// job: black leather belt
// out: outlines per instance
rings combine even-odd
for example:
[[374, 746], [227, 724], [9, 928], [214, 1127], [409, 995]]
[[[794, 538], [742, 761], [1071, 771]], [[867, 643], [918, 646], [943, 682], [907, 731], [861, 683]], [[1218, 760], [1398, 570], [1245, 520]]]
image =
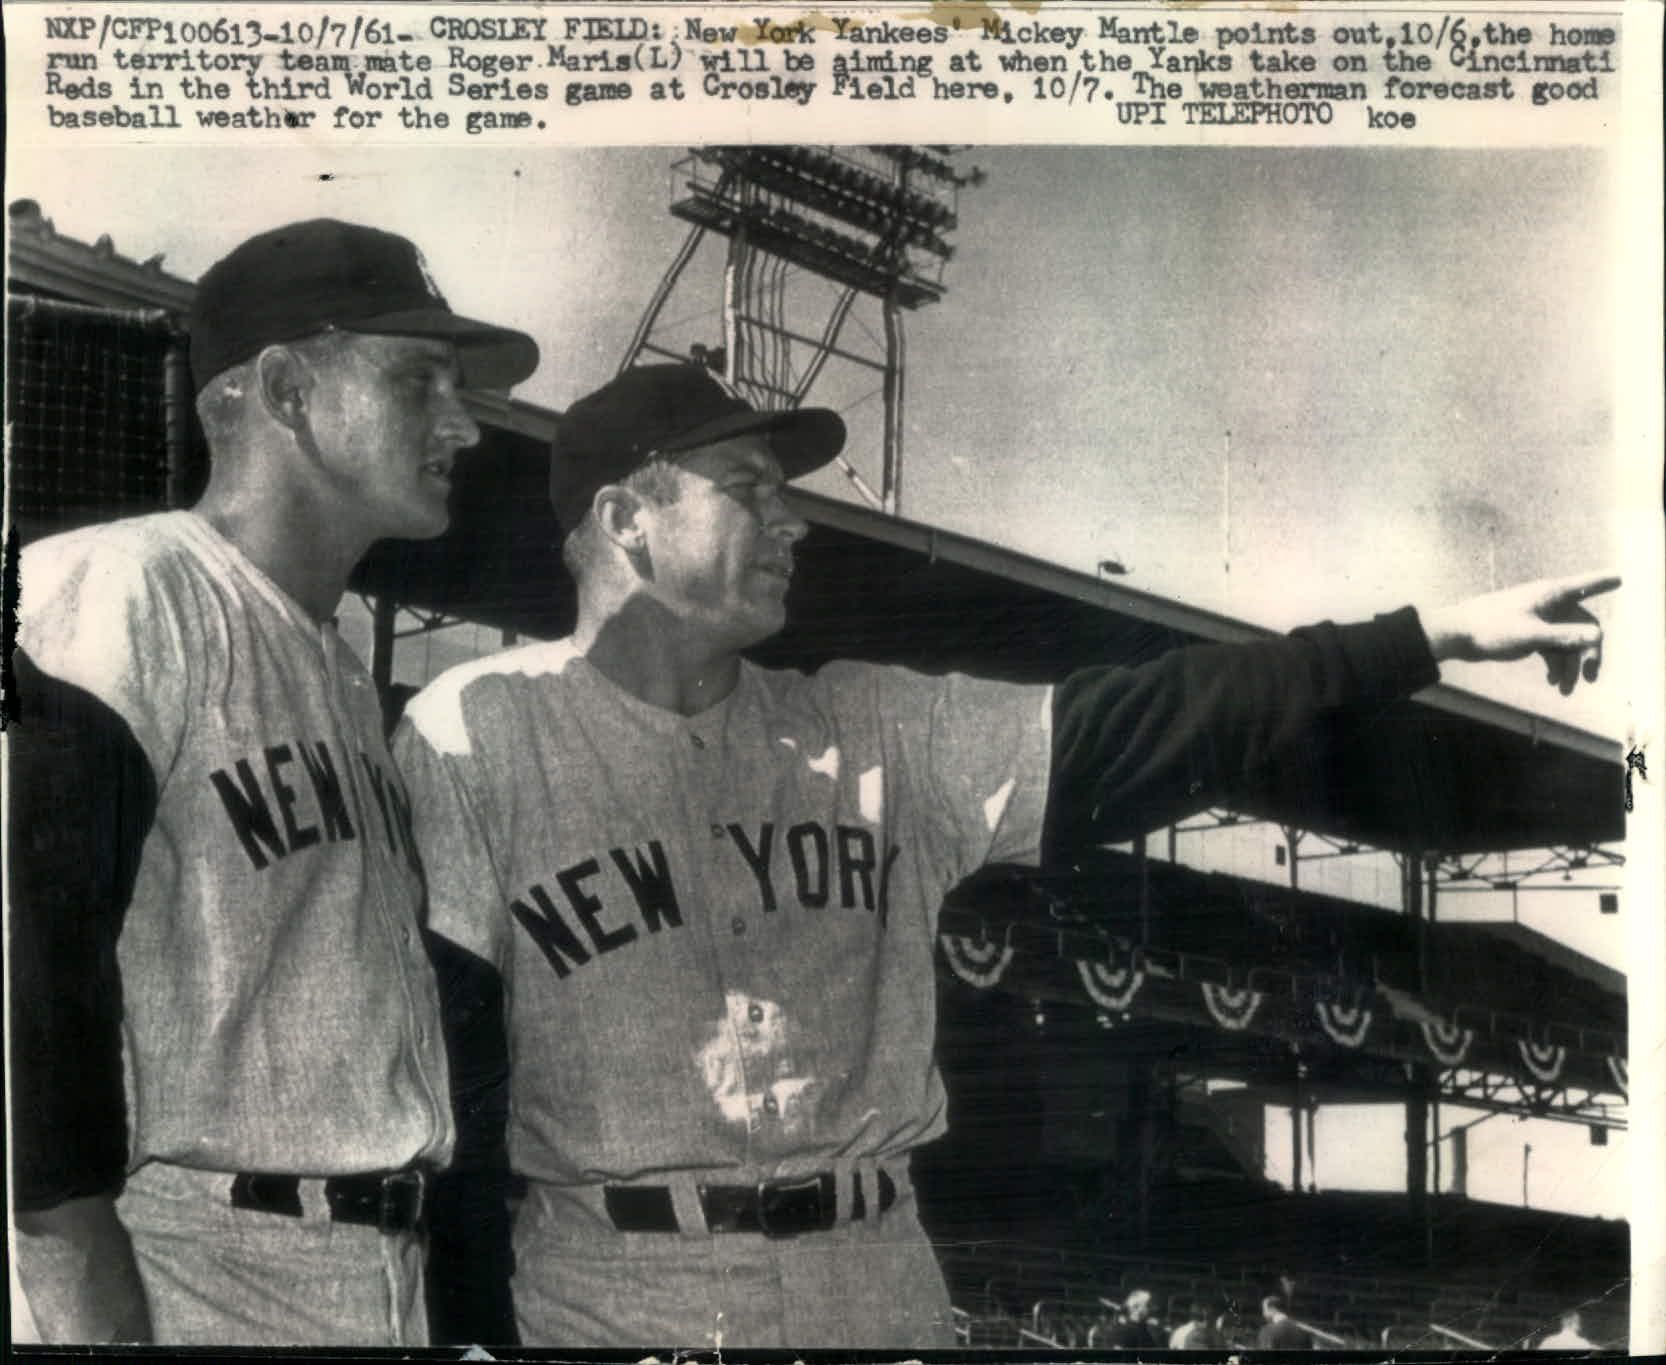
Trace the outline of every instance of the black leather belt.
[[[753, 1185], [701, 1185], [697, 1187], [707, 1230], [713, 1233], [752, 1233], [777, 1238], [830, 1229], [837, 1223], [837, 1184], [834, 1174], [826, 1172], [797, 1178], [761, 1182]], [[670, 1189], [665, 1186], [605, 1186], [603, 1192], [605, 1208], [616, 1229], [623, 1232], [676, 1232], [680, 1230]], [[878, 1170], [878, 1214], [887, 1211], [896, 1201], [896, 1187], [886, 1171]], [[866, 1217], [866, 1204], [860, 1173], [853, 1173], [851, 1221]]]
[[[414, 1230], [421, 1225], [427, 1199], [428, 1173], [419, 1166], [397, 1170], [326, 1178], [322, 1184], [331, 1221], [375, 1227], [386, 1235]], [[242, 1172], [231, 1178], [230, 1201], [232, 1207], [299, 1218], [303, 1214], [299, 1176]]]

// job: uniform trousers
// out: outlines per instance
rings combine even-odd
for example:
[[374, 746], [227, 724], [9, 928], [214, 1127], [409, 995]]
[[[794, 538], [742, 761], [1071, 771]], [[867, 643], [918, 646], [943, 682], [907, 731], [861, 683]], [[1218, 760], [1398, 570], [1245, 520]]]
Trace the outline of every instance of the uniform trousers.
[[423, 1245], [415, 1233], [385, 1234], [372, 1227], [331, 1221], [319, 1179], [301, 1180], [301, 1217], [235, 1208], [230, 1203], [231, 1175], [151, 1162], [130, 1175], [116, 1210], [130, 1235], [150, 1310], [155, 1342], [166, 1344], [421, 1346], [428, 1342], [426, 1310], [422, 1295]]
[[[875, 1218], [870, 1193], [864, 1218], [850, 1220], [850, 1167], [838, 1168], [839, 1219], [833, 1228], [778, 1239], [755, 1233], [705, 1231], [693, 1175], [685, 1172], [668, 1179], [682, 1232], [619, 1232], [606, 1215], [600, 1187], [564, 1187], [532, 1182], [516, 1216], [514, 1298], [521, 1341], [528, 1346], [763, 1348], [952, 1348], [955, 1344], [948, 1291], [929, 1238], [922, 1228], [905, 1165], [885, 1164], [896, 1188], [895, 1203]], [[728, 1184], [734, 1176], [710, 1172], [698, 1178]], [[865, 1190], [875, 1191], [871, 1162]]]

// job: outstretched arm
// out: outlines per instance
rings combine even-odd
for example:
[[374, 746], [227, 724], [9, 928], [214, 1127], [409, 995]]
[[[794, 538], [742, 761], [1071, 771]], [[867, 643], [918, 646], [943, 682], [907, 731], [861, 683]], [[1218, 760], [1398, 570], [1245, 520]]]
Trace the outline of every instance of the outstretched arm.
[[1091, 668], [1072, 675], [1055, 690], [1049, 824], [1056, 834], [1087, 820], [1099, 840], [1122, 838], [1158, 826], [1220, 799], [1285, 746], [1304, 737], [1321, 714], [1343, 708], [1387, 703], [1436, 682], [1441, 659], [1512, 660], [1538, 651], [1546, 657], [1551, 683], [1570, 693], [1580, 674], [1596, 677], [1603, 632], [1583, 600], [1618, 585], [1612, 575], [1589, 575], [1531, 583], [1422, 613], [1407, 608], [1368, 624], [1306, 627], [1288, 636], [1238, 645], [1198, 645], [1180, 649], [1138, 667]]
[[1618, 588], [1620, 577], [1605, 573], [1538, 580], [1420, 613], [1435, 660], [1511, 661], [1539, 653], [1547, 665], [1547, 681], [1566, 695], [1572, 692], [1582, 672], [1587, 682], [1596, 681], [1601, 663], [1603, 633], [1597, 618], [1583, 605], [1586, 599]]

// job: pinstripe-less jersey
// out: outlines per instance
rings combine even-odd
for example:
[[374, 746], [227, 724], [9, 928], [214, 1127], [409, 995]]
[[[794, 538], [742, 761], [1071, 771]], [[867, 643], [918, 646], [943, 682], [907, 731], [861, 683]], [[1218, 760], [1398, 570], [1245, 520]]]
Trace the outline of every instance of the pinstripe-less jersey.
[[[144, 834], [116, 946], [122, 996], [121, 1045], [130, 1168], [153, 1158], [209, 1170], [331, 1174], [397, 1167], [417, 1157], [444, 1162], [453, 1140], [437, 994], [419, 931], [421, 880], [405, 793], [382, 739], [380, 709], [369, 676], [330, 625], [319, 625], [196, 514], [173, 511], [44, 539], [23, 553], [20, 644], [49, 683], [81, 690], [131, 734], [155, 783], [154, 813]], [[11, 912], [42, 919], [83, 912], [47, 890]], [[51, 739], [73, 765], [80, 740], [72, 727]], [[35, 1059], [61, 1068], [60, 1085], [76, 1084], [72, 1057]], [[64, 969], [56, 963], [13, 964], [14, 974]]]
[[429, 873], [431, 927], [499, 967], [506, 979], [512, 1065], [511, 1157], [518, 1172], [555, 1184], [621, 1180], [665, 1169], [742, 1171], [764, 1176], [820, 1169], [836, 1158], [897, 1155], [944, 1131], [944, 1091], [934, 1059], [933, 957], [937, 909], [947, 888], [985, 861], [1036, 859], [1049, 765], [1051, 690], [844, 662], [808, 676], [745, 665], [729, 698], [693, 718], [649, 706], [616, 687], [565, 641], [513, 650], [444, 675], [411, 703], [393, 746], [412, 792], [414, 823]]
[[944, 1092], [934, 1058], [933, 952], [938, 908], [947, 889], [985, 862], [1036, 862], [1052, 795], [1052, 838], [1113, 840], [1166, 823], [1213, 800], [1307, 734], [1318, 715], [1342, 707], [1383, 705], [1439, 678], [1415, 612], [1407, 609], [1365, 624], [1317, 626], [1244, 645], [1192, 645], [1135, 667], [1086, 668], [1052, 689], [838, 662], [810, 676], [743, 665], [731, 696], [693, 718], [648, 705], [614, 685], [566, 642], [526, 646], [448, 672], [412, 701], [393, 746], [412, 793], [414, 826], [429, 874], [431, 927], [500, 970], [507, 990], [511, 1077], [510, 1159], [522, 1174], [553, 1183], [620, 1181], [676, 1168], [764, 1177], [824, 1169], [835, 1159], [896, 1156], [944, 1131]]

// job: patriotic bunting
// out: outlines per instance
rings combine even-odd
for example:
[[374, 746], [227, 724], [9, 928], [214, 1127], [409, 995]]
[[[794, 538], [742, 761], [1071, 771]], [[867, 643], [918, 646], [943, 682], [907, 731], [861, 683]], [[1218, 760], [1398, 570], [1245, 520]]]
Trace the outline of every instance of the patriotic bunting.
[[1518, 1040], [1518, 1051], [1527, 1070], [1538, 1080], [1547, 1083], [1554, 1082], [1559, 1076], [1566, 1059], [1566, 1048], [1559, 1045], [1539, 1045], [1527, 1040]]
[[1103, 1008], [1120, 1011], [1127, 1009], [1146, 980], [1135, 953], [1129, 950], [1119, 963], [1119, 944], [1110, 944], [1108, 948], [1111, 960], [1108, 964], [1077, 959], [1075, 965], [1083, 986], [1090, 998]]
[[1202, 984], [1203, 998], [1210, 1013], [1217, 1023], [1229, 1031], [1241, 1031], [1247, 1028], [1263, 1001], [1262, 993], [1245, 988], [1220, 987], [1206, 982]]
[[1426, 1045], [1433, 1056], [1445, 1066], [1459, 1066], [1467, 1055], [1474, 1038], [1473, 1030], [1459, 1027], [1456, 1023], [1424, 1020], [1420, 1025]]
[[1351, 1049], [1360, 1047], [1369, 1031], [1374, 1013], [1363, 1005], [1349, 1007], [1323, 1000], [1315, 1001], [1315, 1010], [1320, 1024], [1327, 1036], [1337, 1044]]
[[[1407, 997], [1416, 1014], [1391, 990], [1358, 985], [1339, 991], [1331, 977], [1315, 981], [1318, 991], [1345, 995], [1346, 1000], [1314, 998], [1294, 981], [1284, 988], [1255, 989], [1253, 976], [1241, 986], [1197, 982], [1208, 1016], [1223, 1030], [1240, 1033], [1251, 1028], [1269, 998], [1275, 1002], [1261, 1029], [1293, 1038], [1301, 1037], [1300, 1013], [1309, 998], [1319, 1027], [1332, 1045], [1349, 1050], [1364, 1050], [1375, 1029], [1381, 1034], [1377, 1049], [1404, 1056], [1404, 1027], [1415, 1019], [1428, 1053], [1443, 1068], [1478, 1067], [1491, 1072], [1517, 1072], [1544, 1086], [1561, 1082], [1570, 1058], [1568, 1046], [1500, 1035], [1498, 1018], [1484, 1034], [1483, 1056], [1472, 1060], [1477, 1031], [1458, 1022], [1457, 1014], [1442, 1019], [1417, 1000]], [[1058, 951], [1072, 965], [1085, 995], [1100, 1012], [1101, 1023], [1108, 1025], [1110, 1014], [1128, 1014], [1142, 994], [1149, 999], [1141, 1007], [1161, 1018], [1184, 1018], [1174, 994], [1180, 983], [1205, 973], [1220, 976], [1222, 963], [1208, 959], [1186, 959], [1116, 938], [1100, 938], [1102, 959]], [[971, 935], [940, 934], [948, 964], [959, 979], [981, 990], [995, 987], [1008, 973], [1016, 953], [1010, 943], [981, 931]], [[1578, 1085], [1592, 1086], [1591, 1068], [1604, 1068], [1615, 1093], [1630, 1099], [1627, 1060], [1585, 1042], [1583, 1033], [1574, 1068]]]
[[1010, 946], [962, 936], [944, 934], [941, 938], [949, 964], [959, 978], [971, 985], [986, 989], [998, 983], [1012, 961], [1014, 951]]

